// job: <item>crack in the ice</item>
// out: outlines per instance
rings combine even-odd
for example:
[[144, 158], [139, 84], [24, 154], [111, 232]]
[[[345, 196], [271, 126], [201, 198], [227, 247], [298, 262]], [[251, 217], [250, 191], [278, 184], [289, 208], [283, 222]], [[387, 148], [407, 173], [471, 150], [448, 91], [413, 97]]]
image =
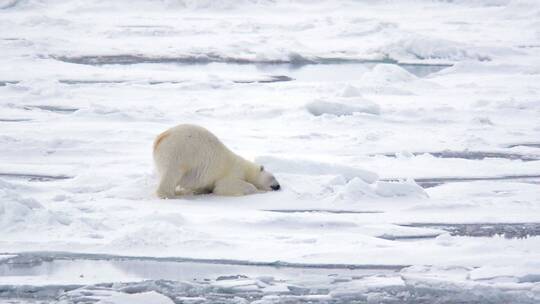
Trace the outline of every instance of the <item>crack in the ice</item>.
[[295, 79], [288, 76], [282, 75], [278, 75], [274, 76], [270, 76], [270, 79], [256, 80], [237, 80], [232, 82], [237, 83], [247, 83], [245, 84], [254, 83], [266, 83], [285, 82], [292, 81]]
[[268, 209], [262, 211], [284, 213], [322, 213], [345, 214], [369, 214], [384, 213], [383, 211], [373, 210], [367, 210], [363, 211], [359, 210], [343, 210], [335, 209], [337, 210], [329, 209]]
[[[540, 174], [526, 174], [522, 175], [508, 175], [504, 176], [484, 177], [444, 177], [422, 178], [414, 178], [414, 181], [423, 188], [430, 188], [440, 186], [449, 183], [465, 182], [486, 181], [512, 181], [524, 183], [530, 183], [535, 184], [540, 183]], [[381, 179], [381, 181], [399, 181], [399, 178], [388, 178], [386, 179]]]
[[453, 236], [487, 237], [492, 237], [496, 235], [500, 235], [506, 238], [525, 238], [533, 236], [540, 236], [540, 223], [410, 223], [408, 224], [398, 224], [401, 226], [410, 227], [425, 228], [440, 229], [448, 232]]
[[385, 234], [378, 236], [377, 237], [377, 238], [394, 241], [395, 240], [403, 240], [410, 241], [426, 239], [432, 239], [437, 237], [441, 234], [438, 233], [434, 233], [436, 234], [415, 235], [397, 235]]
[[8, 118], [0, 118], [0, 122], [23, 122], [32, 121], [32, 119], [26, 118], [12, 118], [14, 119]]
[[[129, 84], [133, 83], [142, 84], [154, 85], [167, 84], [176, 84], [185, 83], [185, 80], [147, 80], [143, 79], [139, 80], [134, 79], [122, 80], [110, 80], [104, 79], [102, 80], [98, 79], [94, 80], [72, 79], [59, 79], [58, 82], [62, 84], [73, 85], [83, 85], [106, 84]], [[257, 79], [249, 80], [251, 79], [239, 80], [232, 80], [233, 83], [243, 84], [260, 83], [265, 83], [286, 82], [295, 80], [294, 78], [284, 75], [271, 75], [264, 79]], [[5, 86], [9, 84], [17, 84], [21, 82], [14, 79], [14, 81], [0, 81], [0, 86]]]
[[43, 174], [21, 173], [6, 173], [0, 172], [0, 177], [17, 178], [27, 179], [31, 181], [46, 181], [59, 180], [72, 179], [73, 177], [74, 176], [60, 175], [47, 175]]
[[300, 55], [296, 56], [291, 56], [287, 59], [253, 59], [223, 56], [214, 54], [208, 54], [181, 56], [154, 56], [126, 54], [121, 54], [117, 55], [97, 55], [75, 56], [51, 56], [51, 58], [61, 61], [70, 63], [90, 65], [99, 65], [116, 64], [125, 65], [145, 63], [167, 63], [190, 64], [224, 63], [241, 64], [259, 64], [274, 65], [285, 64], [296, 67], [300, 66], [318, 64], [349, 64], [353, 63], [360, 64], [376, 64], [380, 63], [389, 64], [395, 64], [404, 67], [437, 67], [441, 69], [453, 66], [453, 64], [445, 63], [439, 63], [435, 64], [418, 62], [414, 63], [401, 62], [395, 59], [388, 57], [380, 59], [360, 59], [332, 57], [318, 57], [308, 58]]
[[509, 148], [519, 147], [521, 146], [525, 147], [540, 148], [540, 143], [531, 142], [529, 143], [517, 143], [511, 144], [505, 147]]
[[0, 86], [5, 86], [9, 84], [16, 84], [20, 82], [18, 81], [0, 81]]
[[[309, 287], [302, 285], [297, 285], [287, 282], [271, 281], [265, 282], [253, 278], [251, 285], [242, 285], [242, 281], [236, 285], [226, 286], [220, 285], [216, 281], [200, 282], [194, 282], [163, 280], [147, 280], [139, 282], [105, 283], [78, 287], [73, 284], [62, 290], [62, 286], [47, 285], [43, 286], [28, 286], [8, 285], [0, 286], [0, 296], [18, 299], [52, 300], [62, 303], [95, 303], [103, 299], [111, 299], [115, 294], [135, 295], [152, 292], [157, 296], [170, 298], [174, 303], [219, 303], [223, 304], [252, 303], [300, 303], [323, 304], [353, 303], [408, 304], [453, 304], [457, 303], [466, 304], [493, 304], [512, 303], [531, 304], [537, 302], [533, 292], [525, 292], [519, 289], [505, 288], [487, 285], [475, 284], [473, 288], [467, 288], [458, 282], [417, 278], [404, 277], [399, 283], [387, 284], [379, 286], [371, 284], [361, 288], [348, 286], [349, 280], [319, 287]], [[272, 291], [273, 286], [285, 287], [278, 291]], [[267, 292], [266, 287], [271, 287]]]
[[[0, 253], [2, 254], [17, 255], [19, 263], [26, 258], [33, 261], [37, 258], [43, 258], [57, 260], [70, 260], [74, 259], [91, 260], [123, 260], [146, 261], [169, 262], [185, 262], [209, 264], [213, 264], [247, 266], [255, 266], [281, 268], [327, 269], [367, 270], [371, 269], [390, 270], [400, 270], [410, 265], [362, 264], [347, 264], [299, 263], [280, 261], [267, 262], [243, 260], [221, 259], [207, 259], [176, 257], [161, 257], [139, 256], [123, 256], [103, 254], [79, 253], [63, 252], [37, 251], [35, 252], [13, 253]], [[7, 263], [11, 260], [9, 258], [4, 260], [0, 260], [0, 264]]]
[[[540, 155], [529, 155], [513, 153], [502, 152], [480, 151], [452, 151], [446, 150], [448, 151], [422, 152], [411, 152], [412, 155], [417, 156], [428, 154], [438, 158], [455, 158], [471, 160], [482, 160], [486, 158], [500, 158], [512, 160], [533, 161], [540, 160]], [[371, 156], [382, 155], [388, 157], [394, 158], [398, 157], [396, 153], [386, 153], [382, 154], [374, 154]]]
[[[199, 276], [188, 279], [148, 279], [139, 281], [96, 283], [89, 285], [76, 284], [66, 281], [65, 285], [51, 284], [41, 284], [37, 286], [25, 284], [8, 284], [0, 285], [0, 300], [4, 299], [27, 302], [29, 300], [66, 303], [95, 303], [103, 299], [111, 299], [115, 296], [134, 300], [144, 293], [158, 298], [164, 296], [176, 303], [220, 303], [224, 304], [243, 303], [307, 303], [319, 304], [356, 303], [380, 303], [387, 304], [402, 303], [413, 304], [421, 303], [425, 304], [432, 303], [447, 304], [459, 302], [463, 304], [492, 303], [535, 303], [534, 295], [523, 290], [521, 286], [512, 289], [495, 286], [469, 279], [465, 282], [441, 279], [434, 282], [431, 277], [409, 275], [406, 271], [385, 273], [375, 269], [370, 273], [357, 274], [349, 272], [313, 272], [306, 280], [301, 277], [286, 275], [279, 270], [277, 278], [272, 275], [265, 275], [265, 270], [248, 275], [232, 271], [228, 273], [212, 277]], [[37, 252], [19, 254], [18, 262], [23, 263], [25, 258], [34, 263], [42, 257], [69, 260], [76, 264], [80, 257], [92, 257], [99, 261], [120, 261], [124, 259], [140, 259], [140, 258], [82, 254]], [[523, 276], [518, 282], [538, 282], [538, 276]], [[375, 286], [372, 279], [380, 280], [385, 278], [391, 280], [392, 284], [384, 283]], [[149, 258], [150, 261], [168, 262], [160, 258]], [[362, 280], [367, 280], [368, 285], [359, 289]], [[164, 266], [159, 264], [153, 265], [159, 269]], [[475, 288], [464, 288], [464, 283]], [[350, 282], [359, 280], [354, 285]], [[133, 298], [125, 298], [128, 294]], [[143, 297], [139, 299], [155, 299]], [[73, 270], [73, 266], [66, 269]]]
[[72, 113], [80, 109], [76, 108], [73, 108], [57, 106], [43, 105], [27, 105], [29, 106], [24, 106], [24, 109], [29, 110], [36, 109], [53, 112], [62, 113]]

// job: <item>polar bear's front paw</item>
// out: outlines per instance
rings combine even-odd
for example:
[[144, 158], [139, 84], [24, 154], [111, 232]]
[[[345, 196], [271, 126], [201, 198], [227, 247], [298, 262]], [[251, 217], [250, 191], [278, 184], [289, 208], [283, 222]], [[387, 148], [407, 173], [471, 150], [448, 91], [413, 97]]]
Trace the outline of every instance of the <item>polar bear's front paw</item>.
[[253, 185], [249, 183], [245, 182], [244, 182], [245, 184], [243, 188], [243, 194], [246, 195], [257, 193], [259, 192], [257, 188]]
[[239, 179], [233, 178], [222, 179], [216, 182], [213, 192], [218, 195], [233, 196], [238, 196], [252, 194], [258, 192], [257, 188], [253, 185], [249, 183]]

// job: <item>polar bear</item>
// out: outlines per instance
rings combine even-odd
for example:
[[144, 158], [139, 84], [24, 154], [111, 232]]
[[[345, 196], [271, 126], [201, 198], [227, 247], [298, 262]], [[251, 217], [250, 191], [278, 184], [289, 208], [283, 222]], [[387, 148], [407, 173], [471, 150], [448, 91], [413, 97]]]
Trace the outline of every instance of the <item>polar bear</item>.
[[203, 127], [187, 124], [182, 124], [165, 131], [157, 136], [153, 145], [153, 156], [160, 179], [157, 194], [160, 198], [174, 198], [180, 195], [208, 193], [214, 193], [218, 195], [237, 196], [251, 194], [260, 191], [280, 190], [280, 184], [270, 172], [265, 171], [264, 167], [244, 159], [230, 150], [214, 135]]

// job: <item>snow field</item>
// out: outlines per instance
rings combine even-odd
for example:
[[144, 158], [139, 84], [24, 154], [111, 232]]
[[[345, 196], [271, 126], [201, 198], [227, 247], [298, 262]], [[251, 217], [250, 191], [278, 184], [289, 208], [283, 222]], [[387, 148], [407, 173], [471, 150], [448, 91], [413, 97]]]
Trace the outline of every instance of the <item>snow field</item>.
[[[539, 27], [540, 7], [536, 1], [407, 1], [403, 3], [374, 1], [316, 1], [312, 3], [260, 1], [112, 1], [28, 1], [0, 1], [0, 33], [0, 258], [26, 251], [59, 251], [120, 255], [320, 264], [409, 265], [397, 276], [381, 279], [373, 275], [318, 300], [327, 302], [367, 291], [358, 286], [370, 282], [377, 292], [390, 285], [439, 288], [461, 297], [512, 294], [524, 303], [538, 299], [539, 235], [517, 238], [459, 236], [440, 228], [404, 225], [428, 223], [540, 223], [540, 144], [540, 84]], [[207, 195], [175, 200], [158, 200], [154, 194], [157, 181], [151, 157], [151, 143], [158, 133], [178, 123], [194, 123], [207, 127], [235, 152], [261, 163], [279, 179], [283, 191], [236, 198]], [[100, 301], [131, 301], [162, 298], [153, 289], [142, 295], [115, 294]], [[447, 179], [431, 188], [418, 181], [432, 178]], [[496, 157], [473, 158], [471, 152], [501, 153]], [[268, 295], [261, 303], [285, 300], [278, 295]], [[434, 155], [458, 151], [463, 157], [438, 157]], [[33, 277], [27, 283], [38, 284], [41, 278]]]

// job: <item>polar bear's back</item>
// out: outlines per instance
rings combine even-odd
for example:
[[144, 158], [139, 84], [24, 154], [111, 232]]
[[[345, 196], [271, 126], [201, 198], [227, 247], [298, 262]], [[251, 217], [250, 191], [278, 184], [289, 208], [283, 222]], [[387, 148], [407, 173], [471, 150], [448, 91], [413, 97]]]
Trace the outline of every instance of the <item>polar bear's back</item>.
[[216, 136], [204, 128], [194, 125], [186, 124], [182, 124], [169, 129], [158, 136], [154, 142], [154, 158], [158, 172], [162, 173], [166, 170], [172, 168], [185, 171], [188, 176], [192, 179], [196, 179], [198, 184], [215, 179], [214, 175], [226, 170], [226, 168], [220, 168], [226, 164], [231, 164], [230, 159], [233, 154]]

